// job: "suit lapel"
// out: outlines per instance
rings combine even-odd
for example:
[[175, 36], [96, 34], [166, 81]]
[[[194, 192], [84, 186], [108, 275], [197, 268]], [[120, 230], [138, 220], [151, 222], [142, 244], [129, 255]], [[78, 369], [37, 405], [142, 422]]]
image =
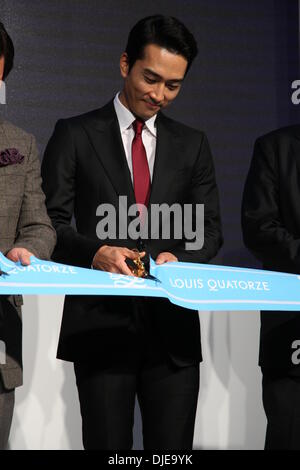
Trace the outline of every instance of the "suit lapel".
[[[1, 194], [5, 193], [5, 185], [10, 183], [9, 182], [9, 176], [14, 170], [15, 169], [10, 166], [0, 166], [0, 190]], [[8, 137], [6, 132], [5, 131], [5, 125], [4, 121], [0, 121], [0, 151], [2, 151], [11, 147], [11, 145]]]
[[153, 203], [158, 204], [164, 201], [170, 188], [170, 184], [174, 181], [173, 176], [174, 164], [180, 160], [180, 139], [178, 135], [172, 131], [167, 119], [164, 115], [160, 114], [157, 118], [157, 135], [156, 150], [152, 181], [150, 199], [149, 204]]
[[[134, 191], [121, 136], [117, 118], [112, 101], [100, 110], [96, 112], [92, 120], [85, 124], [84, 127], [91, 143], [102, 166], [105, 170], [118, 196], [127, 195], [128, 206], [135, 203]], [[159, 114], [157, 118], [157, 138], [155, 159], [149, 204], [154, 203], [158, 204], [165, 200], [171, 185], [174, 180], [173, 176], [177, 163], [177, 167], [181, 157], [180, 144], [180, 138], [171, 127], [168, 120], [163, 114]]]
[[84, 126], [91, 143], [102, 166], [105, 170], [118, 196], [127, 196], [128, 205], [135, 204], [135, 199], [134, 192], [129, 169], [124, 149], [119, 127], [118, 122], [112, 102], [99, 111], [99, 115], [96, 114], [91, 124]]

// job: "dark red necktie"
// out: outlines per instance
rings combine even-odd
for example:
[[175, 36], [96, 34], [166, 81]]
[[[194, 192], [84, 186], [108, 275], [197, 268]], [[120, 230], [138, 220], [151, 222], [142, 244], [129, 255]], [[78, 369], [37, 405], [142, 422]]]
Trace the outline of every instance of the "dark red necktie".
[[150, 195], [151, 183], [150, 175], [147, 157], [145, 148], [142, 139], [142, 130], [144, 125], [144, 121], [137, 120], [133, 122], [133, 128], [135, 132], [135, 136], [132, 143], [132, 158], [133, 178], [135, 197], [137, 204], [144, 204], [146, 207], [148, 204]]

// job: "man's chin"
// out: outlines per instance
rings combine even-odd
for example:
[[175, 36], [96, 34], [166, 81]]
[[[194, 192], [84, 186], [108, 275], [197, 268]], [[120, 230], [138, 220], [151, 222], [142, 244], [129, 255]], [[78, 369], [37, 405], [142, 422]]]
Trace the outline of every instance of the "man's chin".
[[153, 117], [156, 113], [133, 113], [136, 117], [137, 118], [143, 121], [146, 121]]
[[154, 110], [148, 110], [148, 109], [141, 113], [140, 114], [140, 118], [145, 121], [150, 119], [151, 118], [156, 115], [159, 109], [157, 108]]

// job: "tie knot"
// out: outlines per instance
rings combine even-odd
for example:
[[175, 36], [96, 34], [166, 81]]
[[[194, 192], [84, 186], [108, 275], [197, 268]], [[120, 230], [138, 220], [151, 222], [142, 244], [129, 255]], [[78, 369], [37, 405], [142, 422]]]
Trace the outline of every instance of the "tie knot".
[[136, 119], [133, 123], [133, 128], [135, 132], [135, 135], [141, 135], [143, 127], [144, 127], [144, 121], [143, 121]]

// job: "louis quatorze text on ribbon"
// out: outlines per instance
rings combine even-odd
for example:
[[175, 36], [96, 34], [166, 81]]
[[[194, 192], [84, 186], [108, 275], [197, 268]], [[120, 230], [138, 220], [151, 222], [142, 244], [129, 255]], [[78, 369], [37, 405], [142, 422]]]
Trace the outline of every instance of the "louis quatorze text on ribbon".
[[42, 261], [32, 256], [30, 266], [23, 266], [13, 263], [0, 253], [0, 269], [7, 274], [0, 276], [0, 294], [57, 294], [80, 295], [118, 295], [164, 297], [178, 305], [195, 310], [300, 310], [300, 279], [299, 275], [260, 270], [191, 263], [174, 262], [161, 265], [156, 265], [152, 259], [150, 265], [150, 272], [159, 282], [153, 280], [128, 276], [72, 266], [63, 265], [49, 261]]

